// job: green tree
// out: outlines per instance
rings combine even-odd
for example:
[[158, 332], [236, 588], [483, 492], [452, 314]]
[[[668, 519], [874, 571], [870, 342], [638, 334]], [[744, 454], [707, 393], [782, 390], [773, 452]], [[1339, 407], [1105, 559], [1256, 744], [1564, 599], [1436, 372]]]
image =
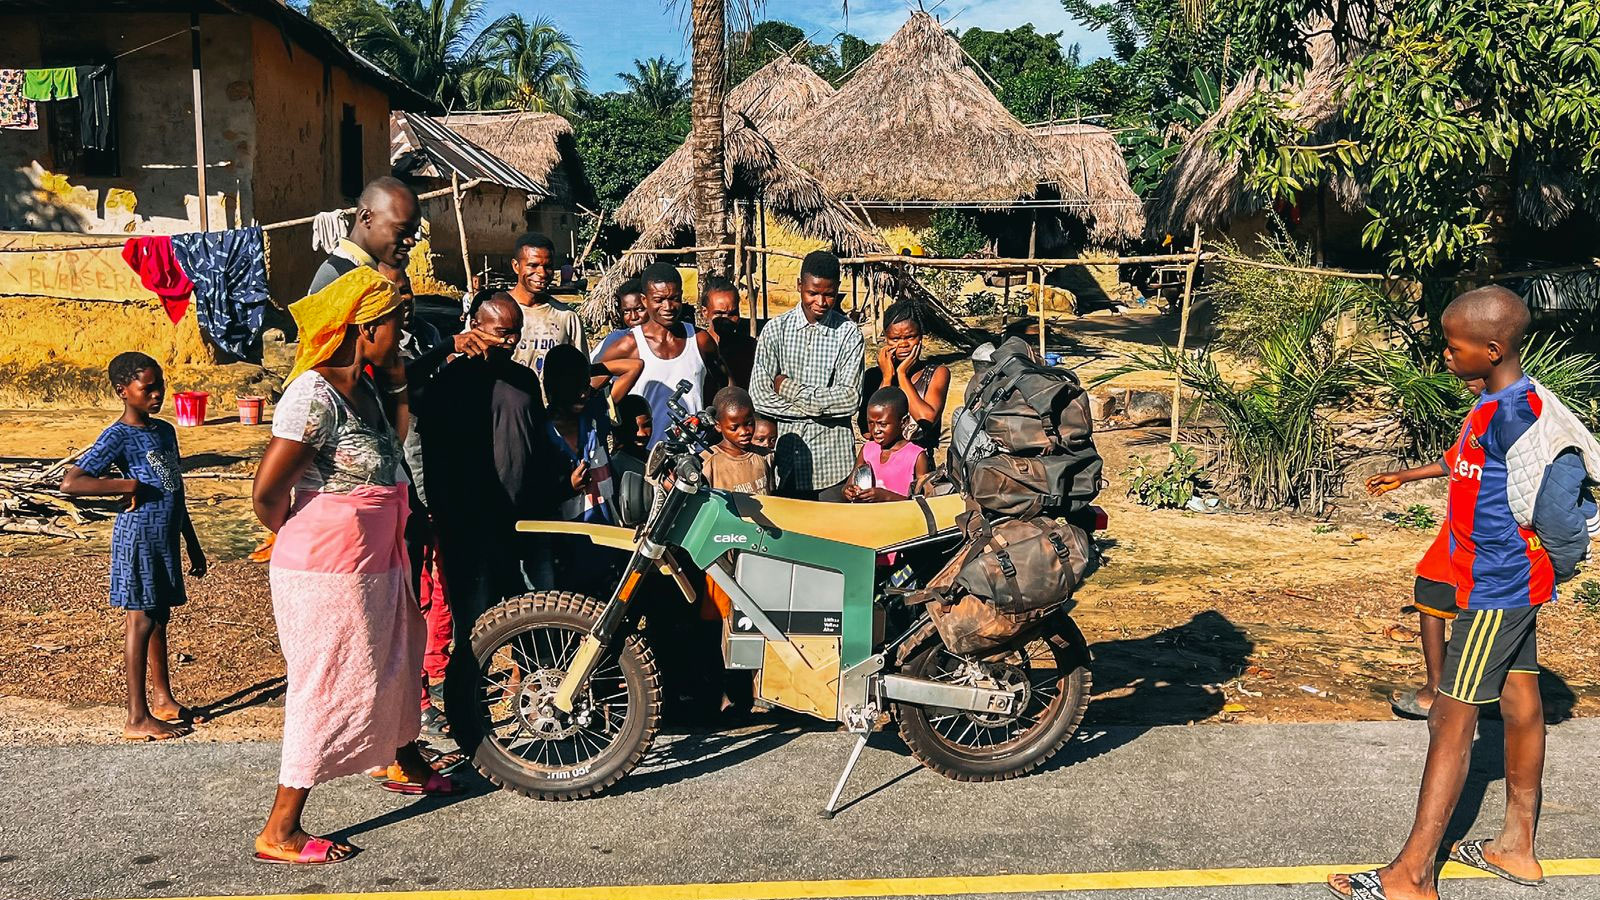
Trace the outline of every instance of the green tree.
[[1038, 33], [1032, 23], [1004, 31], [990, 31], [979, 28], [968, 28], [959, 39], [970, 58], [998, 84], [997, 96], [1013, 115], [1026, 123], [1082, 113], [1082, 101], [1076, 94], [1078, 78], [1076, 48], [1069, 54], [1064, 54], [1060, 44], [1061, 33]]
[[568, 112], [583, 85], [584, 72], [575, 42], [547, 19], [526, 20], [515, 14], [504, 15], [480, 28], [484, 0], [311, 0], [310, 14], [357, 50], [387, 68], [411, 86], [450, 109], [510, 107]]
[[604, 208], [613, 209], [684, 141], [689, 129], [687, 108], [681, 102], [665, 117], [649, 111], [629, 93], [581, 96], [573, 123], [577, 148], [586, 174], [596, 190], [597, 198]]
[[684, 64], [670, 61], [663, 56], [658, 56], [648, 60], [634, 60], [634, 72], [619, 73], [618, 77], [628, 86], [630, 95], [639, 106], [657, 116], [664, 116], [677, 112], [689, 97], [689, 85], [683, 74]]
[[1293, 122], [1279, 94], [1263, 91], [1231, 115], [1215, 141], [1219, 150], [1244, 156], [1250, 184], [1268, 196], [1285, 196], [1335, 176], [1350, 176], [1369, 188], [1370, 221], [1362, 234], [1365, 244], [1387, 251], [1392, 270], [1446, 275], [1473, 267], [1498, 268], [1510, 231], [1523, 212], [1536, 213], [1535, 222], [1557, 219], [1565, 203], [1593, 212], [1600, 209], [1600, 93], [1592, 88], [1600, 79], [1600, 0], [1483, 0], [1470, 4], [1425, 0], [1387, 6], [1364, 31], [1339, 27], [1344, 4], [1329, 0], [1235, 0], [1263, 35], [1264, 66], [1278, 84], [1294, 77], [1305, 63], [1312, 22], [1323, 22], [1351, 59], [1339, 86], [1344, 101], [1338, 125], [1346, 140], [1318, 142]]
[[731, 85], [739, 84], [760, 68], [787, 51], [794, 59], [830, 81], [840, 74], [840, 63], [830, 46], [810, 43], [804, 31], [787, 22], [769, 20], [758, 23], [746, 33], [736, 35], [730, 46], [729, 72]]
[[881, 44], [870, 43], [850, 34], [846, 34], [841, 37], [839, 50], [840, 70], [840, 80], [845, 79], [859, 67], [863, 62], [880, 48]]
[[485, 30], [483, 37], [492, 62], [489, 68], [495, 75], [491, 80], [499, 89], [493, 99], [496, 105], [509, 105], [522, 109], [570, 113], [585, 80], [585, 71], [579, 58], [578, 46], [569, 35], [544, 18], [528, 20], [513, 14], [498, 19]]

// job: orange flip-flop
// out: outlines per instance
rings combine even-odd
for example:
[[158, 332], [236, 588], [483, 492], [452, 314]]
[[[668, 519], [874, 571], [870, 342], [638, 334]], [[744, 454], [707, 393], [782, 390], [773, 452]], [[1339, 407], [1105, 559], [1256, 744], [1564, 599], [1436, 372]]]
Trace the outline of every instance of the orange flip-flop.
[[351, 847], [349, 853], [340, 857], [330, 857], [337, 845], [332, 841], [323, 837], [311, 837], [293, 858], [281, 857], [255, 850], [253, 857], [256, 862], [277, 865], [306, 865], [310, 866], [335, 864], [346, 861], [355, 855], [355, 849]]

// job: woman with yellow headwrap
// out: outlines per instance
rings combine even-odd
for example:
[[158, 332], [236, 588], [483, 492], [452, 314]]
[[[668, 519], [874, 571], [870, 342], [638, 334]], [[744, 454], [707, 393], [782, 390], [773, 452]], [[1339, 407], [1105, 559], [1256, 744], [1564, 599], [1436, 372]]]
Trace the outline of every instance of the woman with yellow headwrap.
[[408, 388], [398, 352], [402, 311], [399, 291], [375, 269], [360, 266], [289, 307], [301, 334], [296, 362], [274, 413], [272, 436], [255, 479], [253, 497], [257, 517], [276, 537], [269, 571], [274, 613], [287, 670], [284, 736], [277, 794], [268, 821], [254, 843], [257, 860], [312, 865], [343, 861], [353, 848], [308, 834], [300, 823], [309, 788], [324, 781], [393, 763], [387, 789], [405, 793], [451, 793], [456, 786], [430, 768], [415, 746], [423, 635], [419, 608], [411, 592], [403, 535], [408, 508], [400, 433], [409, 421]]

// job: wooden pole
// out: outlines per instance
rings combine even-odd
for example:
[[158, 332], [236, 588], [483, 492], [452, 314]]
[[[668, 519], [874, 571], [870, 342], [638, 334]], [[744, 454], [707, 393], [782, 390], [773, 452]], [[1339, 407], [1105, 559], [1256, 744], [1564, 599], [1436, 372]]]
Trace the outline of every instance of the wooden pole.
[[[260, 226], [263, 231], [271, 231], [291, 227], [309, 224], [315, 220], [316, 216], [308, 216], [267, 224]], [[443, 188], [416, 196], [419, 201], [425, 201], [453, 194], [455, 189], [449, 188]], [[459, 189], [464, 192], [481, 184], [482, 180], [475, 178], [460, 184]], [[341, 210], [348, 215], [353, 215], [359, 210], [354, 207]]]
[[[1045, 300], [1041, 273], [1038, 286], [1039, 355], [1042, 363], [1046, 350], [1046, 342], [1047, 326]], [[1037, 236], [1038, 212], [1036, 208], [1033, 212], [1030, 228], [1028, 255], [1030, 259], [1036, 257], [1037, 249]], [[1033, 290], [1035, 269], [1030, 267], [1027, 271], [1026, 281], [1029, 292]]]
[[467, 239], [462, 208], [462, 193], [460, 189], [459, 174], [452, 170], [451, 178], [452, 184], [452, 195], [454, 216], [458, 230], [463, 266], [464, 288], [471, 290], [471, 270]]
[[[764, 252], [761, 257], [760, 269], [761, 285], [761, 298], [762, 310], [761, 317], [764, 321], [769, 318], [768, 301], [768, 270], [767, 266], [768, 254]], [[757, 201], [757, 214], [759, 218], [759, 240], [764, 251], [767, 247], [766, 210], [764, 201]]]
[[[1192, 291], [1198, 268], [1202, 259], [1202, 238], [1200, 226], [1196, 223], [1193, 230], [1193, 258], [1186, 270], [1184, 291], [1181, 299], [1180, 328], [1177, 340], [1177, 355], [1180, 365], [1184, 357], [1187, 331], [1192, 305]], [[1176, 445], [1178, 438], [1182, 382], [1182, 369], [1177, 367], [1174, 372], [1173, 396], [1172, 401], [1170, 442]]]
[[209, 231], [209, 216], [204, 143], [202, 88], [201, 42], [198, 13], [191, 13], [190, 20], [193, 118], [197, 187], [200, 228], [202, 232]]
[[733, 206], [734, 250], [733, 269], [733, 280], [736, 285], [740, 283], [744, 274], [745, 256], [745, 223], [742, 211], [742, 201], [735, 200]]

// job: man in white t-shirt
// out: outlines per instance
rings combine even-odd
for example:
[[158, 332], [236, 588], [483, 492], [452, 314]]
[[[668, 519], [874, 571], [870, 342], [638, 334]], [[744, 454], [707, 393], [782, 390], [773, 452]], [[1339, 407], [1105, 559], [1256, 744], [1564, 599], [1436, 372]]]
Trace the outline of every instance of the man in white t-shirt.
[[522, 309], [523, 321], [520, 339], [513, 352], [513, 360], [541, 373], [544, 357], [552, 347], [562, 344], [572, 345], [587, 355], [588, 349], [581, 319], [577, 311], [552, 297], [548, 292], [556, 272], [554, 243], [546, 236], [534, 231], [520, 236], [513, 251], [512, 266], [517, 281], [509, 293]]

